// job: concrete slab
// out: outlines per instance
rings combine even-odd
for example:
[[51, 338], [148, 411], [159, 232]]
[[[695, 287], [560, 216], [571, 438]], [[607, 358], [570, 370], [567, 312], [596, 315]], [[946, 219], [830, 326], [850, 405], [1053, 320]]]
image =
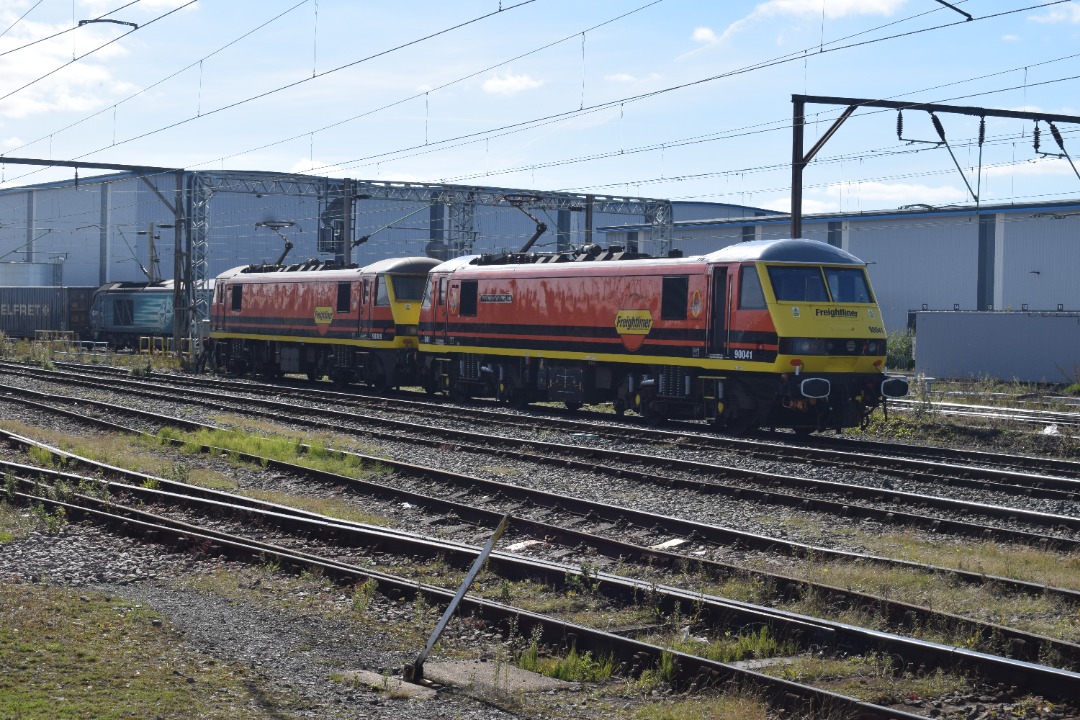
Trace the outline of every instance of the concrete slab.
[[425, 679], [441, 684], [475, 690], [482, 694], [547, 692], [553, 690], [574, 690], [580, 688], [580, 684], [562, 681], [521, 669], [508, 663], [483, 662], [474, 660], [462, 660], [458, 661], [434, 662], [425, 663], [424, 674]]
[[348, 685], [365, 686], [377, 691], [383, 692], [387, 697], [404, 698], [415, 700], [433, 700], [438, 692], [433, 688], [419, 684], [405, 683], [400, 676], [388, 676], [369, 671], [361, 670], [344, 673], [343, 682]]

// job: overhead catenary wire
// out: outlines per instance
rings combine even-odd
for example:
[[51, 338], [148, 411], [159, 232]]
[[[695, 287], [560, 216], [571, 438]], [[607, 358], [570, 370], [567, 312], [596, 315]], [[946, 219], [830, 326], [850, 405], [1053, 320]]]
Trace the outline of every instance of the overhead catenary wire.
[[[789, 61], [800, 56], [791, 55], [728, 72], [651, 92], [628, 97], [604, 105], [611, 105], [637, 101], [708, 82], [725, 77], [729, 77], [765, 67], [769, 67]], [[912, 35], [953, 26], [959, 23], [954, 22], [927, 28], [923, 28], [880, 38], [827, 48], [824, 52], [830, 52]], [[199, 117], [205, 117], [296, 86], [311, 79], [306, 79], [282, 85], [276, 88], [220, 107], [203, 113]], [[190, 122], [198, 117], [190, 117], [153, 130], [130, 137], [114, 144], [84, 153], [76, 157], [82, 158], [108, 148], [145, 138]], [[981, 21], [1059, 4], [1068, 0], [1049, 0], [1049, 1], [985, 16], [978, 19]], [[347, 64], [319, 74], [320, 77], [343, 68], [352, 66], [377, 56], [392, 52], [395, 48]], [[187, 164], [190, 168], [221, 161], [227, 158], [220, 158], [215, 160], [194, 164]], [[498, 12], [514, 9], [534, 0], [527, 1], [506, 8], [500, 7]], [[311, 169], [313, 173], [334, 166], [327, 165]], [[427, 38], [421, 38], [398, 47], [407, 47]], [[351, 161], [334, 163], [337, 167], [346, 167]], [[378, 109], [380, 110], [400, 104], [404, 99]], [[573, 117], [573, 113], [560, 113], [559, 116]], [[478, 21], [482, 17], [467, 22], [455, 27]], [[302, 137], [311, 133], [305, 131], [296, 137]], [[583, 111], [587, 112], [600, 106], [594, 106]], [[865, 33], [860, 33], [848, 37], [854, 37]], [[544, 121], [544, 117], [533, 122]], [[570, 37], [577, 37], [576, 33]]]
[[[0, 58], [8, 55], [61, 36], [80, 28], [74, 21], [72, 27], [45, 37], [30, 42], [12, 49], [6, 51], [0, 52]], [[94, 19], [104, 19], [113, 14], [136, 4], [142, 0], [133, 0]]]
[[[328, 166], [323, 166], [326, 167], [330, 167]], [[1044, 3], [1044, 5], [1045, 5], [1045, 4]]]
[[199, 0], [190, 0], [184, 4], [157, 17], [152, 19], [141, 26], [131, 29], [112, 39], [77, 57], [73, 56], [72, 60], [32, 80], [0, 97], [0, 102], [45, 79], [65, 68], [128, 36], [173, 14], [195, 3]]
[[10, 25], [2, 32], [0, 32], [0, 39], [4, 36], [24, 19], [28, 15], [41, 4], [45, 0], [39, 0], [29, 8]]

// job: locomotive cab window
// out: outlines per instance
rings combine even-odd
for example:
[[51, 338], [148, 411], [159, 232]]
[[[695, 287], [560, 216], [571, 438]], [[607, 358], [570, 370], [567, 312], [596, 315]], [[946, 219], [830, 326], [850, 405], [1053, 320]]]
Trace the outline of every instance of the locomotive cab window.
[[429, 278], [425, 284], [421, 305], [422, 308], [430, 308], [432, 304], [432, 299], [437, 281], [435, 278]]
[[241, 310], [242, 304], [242, 285], [237, 285], [232, 287], [232, 298], [231, 307], [234, 312]]
[[387, 280], [387, 276], [383, 275], [376, 278], [376, 295], [375, 306], [386, 306], [390, 305], [390, 301]]
[[113, 324], [119, 326], [125, 326], [129, 327], [134, 325], [134, 304], [132, 300], [128, 299], [117, 299], [113, 306]]
[[337, 295], [336, 310], [340, 313], [346, 313], [350, 311], [351, 289], [351, 283], [337, 283]]
[[411, 302], [416, 301], [421, 299], [423, 295], [426, 281], [426, 276], [407, 275], [397, 275], [393, 276], [387, 276], [393, 287], [395, 299], [398, 301]]
[[777, 301], [786, 302], [828, 302], [829, 298], [820, 266], [768, 266], [768, 273]]
[[841, 303], [870, 303], [874, 302], [863, 268], [843, 268], [825, 267], [824, 272], [834, 302]]
[[688, 276], [672, 276], [663, 278], [661, 304], [661, 318], [667, 320], [685, 320], [687, 316], [688, 290]]
[[756, 266], [745, 266], [740, 269], [739, 309], [748, 310], [762, 310], [767, 308], [766, 303]]
[[475, 317], [477, 313], [477, 306], [478, 284], [477, 280], [462, 280], [460, 290], [460, 303], [459, 314], [462, 316]]

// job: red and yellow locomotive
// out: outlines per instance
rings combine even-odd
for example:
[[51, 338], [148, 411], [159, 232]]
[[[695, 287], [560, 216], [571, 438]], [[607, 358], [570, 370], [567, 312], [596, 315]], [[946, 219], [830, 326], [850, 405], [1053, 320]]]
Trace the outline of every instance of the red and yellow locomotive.
[[276, 378], [287, 373], [305, 374], [311, 379], [329, 376], [337, 385], [362, 381], [380, 389], [415, 383], [418, 311], [428, 272], [439, 261], [421, 257], [383, 260], [361, 268], [345, 268], [315, 261], [301, 264], [238, 267], [218, 277], [211, 309], [212, 366], [232, 374], [252, 373]]
[[886, 398], [906, 395], [907, 381], [883, 374], [887, 337], [862, 261], [821, 241], [783, 240], [740, 243], [701, 257], [656, 259], [590, 245], [575, 253], [503, 255], [453, 259], [432, 269], [419, 320], [421, 379], [427, 389], [462, 396], [494, 396], [515, 406], [535, 401], [561, 401], [573, 409], [585, 403], [612, 403], [619, 416], [629, 409], [649, 418], [702, 418], [739, 432], [756, 427], [789, 427], [801, 432], [857, 426]]

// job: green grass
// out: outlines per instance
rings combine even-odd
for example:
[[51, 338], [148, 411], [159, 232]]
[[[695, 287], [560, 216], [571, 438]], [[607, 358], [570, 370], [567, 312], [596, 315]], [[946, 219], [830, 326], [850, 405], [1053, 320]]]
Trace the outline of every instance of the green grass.
[[763, 701], [750, 697], [734, 694], [716, 698], [695, 698], [661, 702], [639, 708], [631, 715], [636, 720], [767, 720], [770, 716], [767, 705]]
[[203, 447], [215, 447], [224, 450], [232, 461], [239, 463], [241, 455], [256, 456], [261, 458], [300, 465], [314, 469], [354, 478], [375, 477], [387, 473], [388, 469], [379, 463], [366, 461], [355, 455], [346, 455], [339, 450], [328, 447], [321, 439], [313, 438], [304, 443], [301, 437], [287, 437], [254, 435], [241, 428], [207, 430], [203, 429], [193, 432], [166, 427], [159, 431], [158, 436], [161, 442], [180, 441], [185, 452], [194, 454], [201, 452]]
[[972, 680], [939, 669], [927, 674], [916, 675], [909, 672], [898, 673], [891, 658], [886, 655], [870, 654], [847, 658], [842, 660], [812, 657], [797, 658], [790, 664], [766, 667], [761, 672], [797, 682], [825, 686], [835, 692], [878, 704], [890, 704], [923, 698], [934, 698], [957, 692], [971, 692]]
[[0, 545], [18, 540], [25, 539], [36, 526], [37, 522], [36, 517], [26, 508], [13, 505], [6, 501], [0, 500]]
[[7, 582], [0, 584], [0, 708], [0, 718], [88, 718], [107, 720], [126, 718], [202, 718], [241, 719], [279, 716], [296, 702], [271, 687], [263, 687], [240, 665], [225, 665], [185, 647], [179, 635], [165, 623], [155, 627], [156, 614], [151, 610], [87, 591]]
[[575, 682], [603, 682], [610, 678], [616, 666], [615, 660], [608, 658], [594, 659], [591, 652], [580, 653], [573, 647], [564, 657], [544, 657], [540, 656], [538, 643], [534, 641], [527, 649], [516, 658], [518, 666], [526, 670], [564, 681]]

